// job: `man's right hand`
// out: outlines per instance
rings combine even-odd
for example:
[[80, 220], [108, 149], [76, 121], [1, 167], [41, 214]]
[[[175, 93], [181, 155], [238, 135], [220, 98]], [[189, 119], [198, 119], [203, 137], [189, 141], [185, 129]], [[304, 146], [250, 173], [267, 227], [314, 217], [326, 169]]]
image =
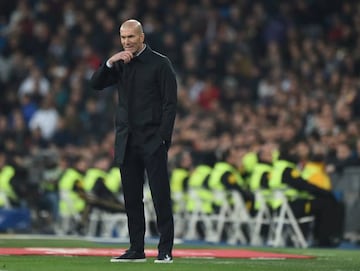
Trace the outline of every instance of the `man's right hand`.
[[130, 62], [133, 57], [133, 54], [129, 51], [122, 51], [115, 54], [108, 59], [108, 63], [112, 66], [116, 61], [122, 61], [126, 64]]

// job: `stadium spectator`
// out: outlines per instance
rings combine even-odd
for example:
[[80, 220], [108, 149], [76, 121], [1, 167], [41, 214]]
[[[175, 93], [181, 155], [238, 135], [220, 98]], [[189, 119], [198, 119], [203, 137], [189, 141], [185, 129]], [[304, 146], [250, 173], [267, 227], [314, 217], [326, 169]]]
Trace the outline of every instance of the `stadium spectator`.
[[49, 93], [44, 99], [41, 103], [41, 107], [35, 112], [30, 120], [29, 125], [30, 130], [33, 131], [39, 128], [42, 138], [46, 140], [50, 140], [53, 135], [54, 135], [59, 116], [58, 112], [53, 102], [53, 98]]
[[38, 103], [40, 102], [42, 98], [48, 94], [50, 90], [50, 84], [47, 78], [43, 75], [41, 70], [38, 67], [34, 66], [35, 67], [30, 67], [30, 73], [28, 77], [20, 84], [19, 91], [19, 96], [21, 97], [27, 94], [31, 96], [33, 100], [37, 102]]

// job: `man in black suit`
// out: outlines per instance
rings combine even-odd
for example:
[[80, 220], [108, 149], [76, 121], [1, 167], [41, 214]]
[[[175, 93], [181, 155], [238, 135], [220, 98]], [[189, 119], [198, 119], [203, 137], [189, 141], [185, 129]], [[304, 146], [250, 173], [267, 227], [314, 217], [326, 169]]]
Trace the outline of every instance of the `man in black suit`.
[[115, 160], [120, 166], [126, 211], [128, 219], [128, 226], [130, 238], [130, 247], [123, 255], [111, 259], [111, 262], [145, 261], [144, 246], [145, 224], [143, 194], [144, 177], [146, 172], [148, 179], [157, 218], [157, 226], [160, 236], [158, 247], [158, 256], [155, 262], [160, 263], [171, 263], [174, 234], [174, 226], [171, 202], [169, 179], [167, 165], [167, 152], [170, 145], [176, 113], [177, 95], [177, 85], [175, 73], [168, 58], [152, 50], [144, 41], [144, 35], [141, 23], [136, 20], [127, 20], [120, 26], [120, 36], [123, 50], [113, 55], [104, 63], [99, 68], [94, 74], [91, 80], [92, 87], [98, 91], [117, 83], [118, 91], [118, 103], [116, 114]]

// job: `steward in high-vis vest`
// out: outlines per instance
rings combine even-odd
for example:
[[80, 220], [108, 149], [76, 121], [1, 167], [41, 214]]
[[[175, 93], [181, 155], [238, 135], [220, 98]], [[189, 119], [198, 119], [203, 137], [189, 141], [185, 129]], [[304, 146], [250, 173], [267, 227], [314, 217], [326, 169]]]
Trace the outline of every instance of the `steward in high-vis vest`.
[[87, 168], [87, 164], [84, 158], [77, 158], [74, 168], [70, 167], [66, 169], [64, 173], [61, 177], [59, 181], [60, 207], [60, 216], [73, 216], [81, 214], [84, 210], [86, 205], [86, 192], [84, 188], [84, 175]]
[[107, 175], [103, 177], [98, 178], [91, 190], [92, 195], [96, 196], [89, 202], [93, 205], [92, 206], [105, 210], [109, 212], [124, 212], [125, 210], [124, 204], [119, 200], [118, 195], [119, 194], [116, 190], [116, 185], [113, 178], [108, 178], [111, 176]]
[[[300, 217], [306, 215], [315, 215], [315, 226], [313, 232], [316, 246], [337, 246], [341, 240], [344, 217], [344, 213], [341, 206], [339, 206], [333, 194], [310, 183], [301, 177], [300, 171], [296, 167], [297, 156], [294, 152], [295, 148], [291, 146], [283, 144], [281, 147], [278, 160], [274, 162], [269, 181], [269, 187], [274, 190], [282, 190], [287, 197], [291, 207], [296, 217]], [[276, 210], [283, 203], [275, 198], [270, 202], [272, 207]]]
[[192, 212], [200, 209], [202, 213], [206, 214], [210, 214], [213, 212], [212, 203], [213, 196], [210, 190], [206, 186], [206, 181], [211, 172], [212, 167], [206, 164], [200, 164], [195, 167], [190, 176], [188, 182], [188, 188], [189, 194], [188, 200], [186, 204], [186, 208], [187, 212]]
[[118, 196], [119, 189], [121, 180], [119, 171], [120, 170], [116, 169], [117, 175], [110, 169], [111, 161], [108, 156], [101, 156], [94, 161], [94, 166], [88, 169], [84, 177], [84, 188], [87, 192], [88, 202], [90, 208], [96, 207], [110, 212], [122, 212], [125, 210], [123, 204], [119, 201]]
[[[210, 190], [216, 193], [217, 191], [220, 192], [234, 190], [238, 191], [240, 193], [246, 204], [248, 209], [250, 209], [253, 202], [253, 195], [248, 191], [246, 187], [243, 179], [239, 171], [236, 166], [237, 158], [235, 150], [225, 150], [222, 156], [222, 161], [220, 161], [215, 164], [207, 182], [208, 186]], [[213, 207], [215, 211], [219, 210], [224, 201], [215, 197], [215, 199], [213, 202]], [[228, 198], [230, 206], [232, 203], [231, 198]]]
[[12, 208], [23, 207], [27, 205], [26, 199], [28, 190], [27, 187], [27, 171], [23, 168], [16, 165], [7, 164], [5, 156], [2, 156], [0, 163], [0, 208]]
[[[253, 194], [258, 193], [263, 197], [265, 203], [271, 199], [271, 191], [269, 188], [269, 181], [270, 175], [272, 171], [272, 166], [274, 159], [272, 145], [268, 143], [264, 143], [260, 148], [258, 155], [258, 162], [254, 167], [251, 175], [248, 182], [250, 190]], [[254, 214], [260, 209], [260, 204], [259, 200], [255, 200], [254, 207], [253, 205], [252, 213]]]
[[254, 169], [254, 168], [258, 161], [258, 153], [255, 151], [249, 151], [244, 154], [241, 159], [242, 168], [242, 172], [241, 172], [244, 179], [244, 180], [248, 180], [250, 177]]
[[180, 153], [178, 166], [173, 169], [170, 176], [170, 185], [172, 197], [174, 214], [186, 211], [185, 210], [188, 198], [188, 192], [189, 180], [191, 173], [193, 169], [193, 160], [190, 151], [185, 150]]
[[188, 182], [190, 175], [191, 174], [189, 170], [184, 168], [174, 168], [171, 173], [170, 179], [171, 195], [172, 193], [173, 209], [174, 213], [177, 213], [183, 210], [181, 206], [185, 203], [186, 205], [187, 197], [187, 188]]
[[40, 186], [40, 191], [41, 195], [39, 201], [39, 205], [41, 206], [42, 210], [46, 210], [50, 215], [48, 219], [53, 222], [46, 226], [56, 226], [59, 221], [59, 204], [60, 200], [59, 189], [59, 181], [66, 168], [67, 163], [64, 157], [59, 158], [55, 155], [50, 157], [46, 157], [44, 164], [44, 169], [42, 172]]
[[87, 169], [84, 176], [84, 188], [86, 192], [91, 192], [96, 183], [99, 179], [104, 180], [105, 180], [108, 174], [107, 172], [99, 168], [94, 167], [90, 167], [92, 168]]
[[9, 165], [6, 165], [0, 169], [0, 208], [9, 207], [10, 207], [14, 204], [10, 204], [18, 201], [18, 198], [11, 184], [11, 180], [15, 174], [15, 168]]
[[309, 159], [305, 164], [303, 169], [301, 173], [301, 177], [303, 178], [314, 185], [325, 190], [330, 191], [332, 190], [332, 186], [330, 177], [326, 171], [325, 169], [325, 165], [324, 158], [322, 155], [318, 154], [311, 154]]
[[121, 177], [120, 172], [118, 167], [111, 167], [108, 171], [107, 177], [106, 178], [106, 182], [105, 184], [108, 189], [113, 193], [117, 195], [118, 194], [121, 192]]

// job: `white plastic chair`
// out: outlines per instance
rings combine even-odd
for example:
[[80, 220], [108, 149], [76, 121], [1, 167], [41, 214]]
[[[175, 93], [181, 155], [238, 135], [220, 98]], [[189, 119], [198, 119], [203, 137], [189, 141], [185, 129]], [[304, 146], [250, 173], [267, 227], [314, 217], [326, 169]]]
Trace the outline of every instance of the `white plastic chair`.
[[75, 207], [75, 203], [73, 198], [71, 195], [71, 191], [64, 190], [60, 190], [60, 220], [59, 225], [56, 229], [56, 233], [59, 234], [70, 234], [76, 232], [76, 230], [74, 227], [80, 223], [82, 219], [81, 215]]
[[250, 245], [255, 246], [260, 246], [264, 245], [267, 240], [262, 235], [262, 229], [264, 225], [266, 226], [270, 226], [271, 221], [272, 217], [271, 211], [267, 203], [267, 199], [266, 198], [261, 190], [259, 190], [255, 192], [255, 199], [256, 205], [257, 203], [259, 207], [257, 210], [256, 214], [251, 219], [251, 224], [249, 236], [250, 240]]
[[307, 248], [309, 245], [309, 241], [305, 237], [300, 227], [300, 224], [305, 223], [313, 223], [315, 217], [311, 215], [298, 218], [296, 218], [290, 206], [289, 202], [283, 191], [278, 191], [274, 191], [273, 196], [278, 199], [281, 199], [282, 203], [279, 210], [273, 215], [269, 233], [268, 245], [275, 247], [283, 247], [287, 245], [287, 240], [291, 240], [295, 247], [303, 248]]
[[214, 242], [216, 243], [221, 241], [222, 235], [226, 229], [226, 224], [230, 223], [229, 219], [232, 211], [229, 204], [227, 197], [227, 193], [224, 191], [215, 191], [214, 194], [214, 201], [222, 203], [219, 210], [215, 213], [209, 214], [202, 214], [201, 218], [204, 224], [205, 230], [205, 240], [209, 242]]
[[231, 211], [227, 221], [229, 222], [230, 227], [227, 228], [228, 237], [227, 242], [230, 244], [236, 244], [240, 241], [240, 244], [248, 244], [248, 238], [246, 237], [252, 225], [252, 217], [247, 209], [246, 204], [241, 194], [237, 191], [231, 191], [230, 193], [233, 206], [231, 207]]
[[174, 193], [173, 191], [172, 195], [172, 199], [174, 203], [176, 206], [176, 210], [174, 210], [174, 215], [173, 213], [174, 221], [174, 233], [175, 237], [180, 238], [184, 236], [186, 229], [186, 198], [184, 193], [182, 192], [178, 192]]

